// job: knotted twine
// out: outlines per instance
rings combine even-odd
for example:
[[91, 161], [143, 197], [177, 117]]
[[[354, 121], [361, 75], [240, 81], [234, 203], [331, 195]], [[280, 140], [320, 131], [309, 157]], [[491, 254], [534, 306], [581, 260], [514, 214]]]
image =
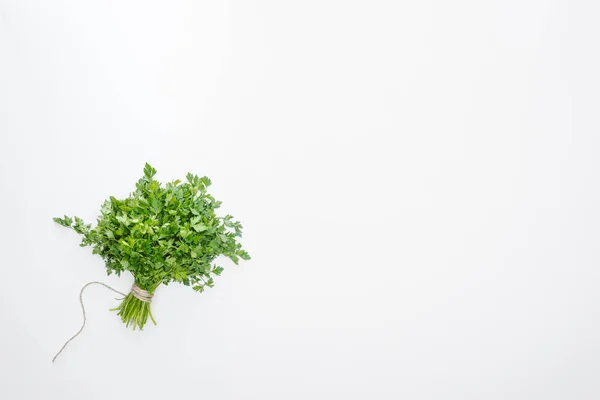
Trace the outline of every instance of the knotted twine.
[[[91, 281], [83, 286], [80, 292], [79, 298], [82, 310], [83, 319], [83, 323], [81, 327], [71, 338], [67, 340], [61, 348], [52, 359], [52, 363], [58, 357], [68, 344], [82, 332], [86, 324], [86, 313], [83, 300], [83, 293], [85, 289], [89, 286], [93, 284], [98, 284], [103, 286], [125, 297], [128, 295], [119, 291], [110, 286], [109, 286], [104, 283], [96, 281]], [[135, 297], [139, 299], [140, 301], [150, 303], [153, 295], [149, 292], [138, 287], [133, 283], [131, 290], [131, 294]]]

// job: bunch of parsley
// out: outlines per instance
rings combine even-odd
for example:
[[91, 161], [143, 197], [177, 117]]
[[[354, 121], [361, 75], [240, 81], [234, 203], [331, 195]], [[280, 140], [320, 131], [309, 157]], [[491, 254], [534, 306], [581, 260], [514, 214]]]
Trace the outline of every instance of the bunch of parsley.
[[[78, 217], [53, 218], [55, 222], [72, 229], [83, 236], [81, 246], [93, 246], [93, 254], [99, 254], [105, 261], [108, 274], [128, 271], [134, 276], [136, 286], [153, 294], [159, 285], [177, 281], [200, 292], [206, 287], [213, 287], [213, 275], [220, 275], [224, 268], [213, 263], [218, 256], [224, 255], [238, 265], [239, 259], [249, 260], [250, 256], [238, 242], [242, 234], [242, 225], [230, 215], [221, 218], [214, 213], [221, 203], [208, 193], [207, 189], [211, 184], [210, 179], [188, 173], [184, 183], [178, 180], [163, 185], [153, 178], [157, 171], [146, 162], [143, 176], [136, 184], [136, 190], [128, 197], [121, 200], [111, 197], [104, 202], [95, 229]], [[148, 317], [156, 324], [150, 310], [150, 303], [141, 301], [130, 292], [116, 309], [127, 326], [142, 329]]]

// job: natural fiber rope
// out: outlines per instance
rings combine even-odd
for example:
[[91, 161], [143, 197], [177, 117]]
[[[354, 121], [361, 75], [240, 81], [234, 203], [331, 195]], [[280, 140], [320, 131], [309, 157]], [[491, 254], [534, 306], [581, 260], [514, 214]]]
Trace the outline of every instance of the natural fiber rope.
[[[127, 296], [126, 294], [119, 291], [101, 282], [96, 281], [92, 281], [83, 286], [80, 292], [79, 298], [82, 310], [83, 318], [83, 323], [81, 327], [78, 332], [65, 342], [61, 349], [57, 353], [52, 360], [53, 363], [56, 359], [70, 342], [82, 332], [85, 326], [86, 322], [86, 313], [83, 301], [83, 293], [85, 289], [89, 286], [93, 284], [98, 284], [103, 286], [123, 296]], [[132, 288], [132, 293], [134, 288], [138, 287], [134, 284]], [[143, 301], [144, 301], [137, 296], [136, 297]]]
[[134, 283], [132, 286], [131, 290], [131, 294], [135, 297], [144, 302], [150, 303], [152, 299], [153, 295], [149, 292], [138, 287]]

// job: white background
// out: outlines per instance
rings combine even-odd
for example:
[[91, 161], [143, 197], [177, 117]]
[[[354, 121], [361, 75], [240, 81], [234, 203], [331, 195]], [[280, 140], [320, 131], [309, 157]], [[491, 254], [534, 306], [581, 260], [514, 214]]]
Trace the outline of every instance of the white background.
[[[600, 399], [600, 308], [599, 71], [600, 8], [595, 1], [274, 1], [63, 1], [1, 0], [0, 5], [0, 172], [1, 182], [0, 399], [18, 399], [590, 399]], [[147, 160], [158, 169], [161, 181], [183, 177], [187, 171], [212, 177], [214, 194], [245, 226], [244, 244], [254, 259], [235, 268], [230, 262], [212, 290], [200, 295], [178, 284], [159, 289], [152, 307], [160, 325], [139, 332], [128, 331], [109, 309], [117, 304], [112, 293], [98, 286], [87, 289], [89, 325], [52, 365], [51, 357], [82, 322], [77, 295], [84, 282], [99, 279], [126, 291], [132, 278], [106, 277], [101, 259], [79, 245], [79, 236], [51, 222], [53, 215], [74, 214], [93, 222], [105, 197], [128, 195]]]

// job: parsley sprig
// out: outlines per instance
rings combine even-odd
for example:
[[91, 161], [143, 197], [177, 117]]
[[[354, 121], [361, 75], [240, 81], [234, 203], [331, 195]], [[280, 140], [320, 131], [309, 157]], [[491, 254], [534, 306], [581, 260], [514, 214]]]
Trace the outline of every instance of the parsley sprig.
[[[151, 293], [161, 284], [167, 285], [171, 282], [181, 283], [199, 292], [214, 285], [213, 276], [221, 274], [224, 268], [213, 262], [218, 256], [225, 255], [237, 265], [240, 259], [249, 260], [250, 256], [241, 246], [239, 239], [242, 235], [242, 225], [230, 215], [220, 217], [214, 212], [222, 204], [208, 193], [207, 189], [211, 184], [210, 179], [188, 173], [185, 182], [177, 180], [163, 185], [153, 178], [157, 171], [146, 162], [143, 176], [136, 184], [136, 189], [127, 198], [119, 200], [112, 196], [101, 206], [101, 213], [94, 228], [78, 217], [53, 218], [55, 222], [72, 229], [83, 236], [81, 246], [92, 246], [94, 254], [100, 255], [105, 261], [108, 274], [128, 271], [133, 275], [137, 286]], [[125, 324], [142, 329], [149, 316], [155, 324], [150, 309], [150, 305], [129, 294], [116, 309]]]

